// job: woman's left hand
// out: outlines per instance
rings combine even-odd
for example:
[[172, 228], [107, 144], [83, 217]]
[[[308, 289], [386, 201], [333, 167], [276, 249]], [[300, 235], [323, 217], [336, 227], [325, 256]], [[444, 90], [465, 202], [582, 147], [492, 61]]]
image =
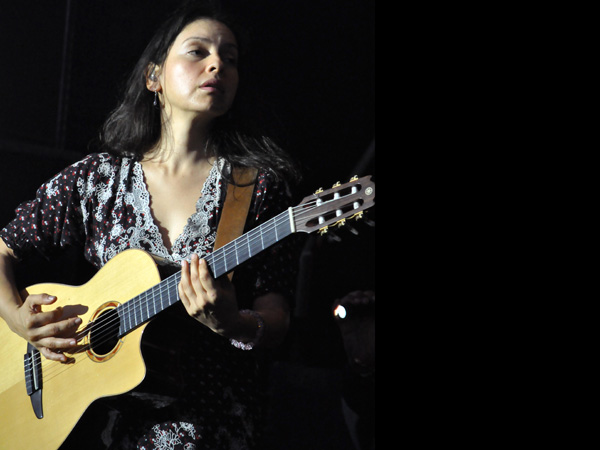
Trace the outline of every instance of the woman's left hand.
[[228, 277], [222, 277], [217, 280], [210, 273], [207, 262], [194, 253], [190, 263], [183, 261], [182, 265], [181, 280], [178, 286], [179, 296], [188, 314], [218, 334], [229, 336], [239, 324], [240, 318], [234, 287]]

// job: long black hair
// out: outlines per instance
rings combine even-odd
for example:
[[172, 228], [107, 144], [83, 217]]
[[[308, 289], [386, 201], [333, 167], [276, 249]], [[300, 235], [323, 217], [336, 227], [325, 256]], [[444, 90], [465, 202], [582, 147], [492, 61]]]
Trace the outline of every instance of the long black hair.
[[210, 128], [207, 149], [212, 156], [223, 157], [234, 167], [253, 167], [272, 172], [276, 178], [297, 182], [300, 177], [295, 163], [287, 153], [283, 151], [273, 138], [260, 131], [260, 116], [256, 114], [256, 108], [260, 103], [244, 82], [244, 72], [247, 68], [245, 61], [247, 50], [244, 45], [238, 22], [221, 9], [203, 5], [181, 7], [164, 22], [149, 42], [127, 80], [121, 101], [105, 121], [100, 134], [100, 148], [104, 151], [139, 160], [158, 143], [161, 137], [161, 110], [154, 105], [154, 93], [145, 88], [149, 68], [155, 65], [162, 66], [175, 39], [187, 25], [199, 19], [206, 18], [218, 21], [227, 26], [234, 34], [238, 43], [240, 81], [234, 103], [228, 113], [214, 120]]

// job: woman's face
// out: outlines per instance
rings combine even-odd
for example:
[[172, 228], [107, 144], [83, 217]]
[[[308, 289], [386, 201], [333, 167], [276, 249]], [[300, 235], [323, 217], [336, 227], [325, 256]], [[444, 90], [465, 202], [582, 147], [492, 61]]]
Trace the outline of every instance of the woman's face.
[[211, 119], [227, 113], [232, 104], [237, 90], [239, 79], [237, 66], [238, 56], [237, 42], [234, 35], [229, 28], [220, 22], [209, 19], [201, 19], [191, 23], [185, 27], [175, 40], [159, 73], [160, 90], [165, 109], [170, 116], [175, 118], [177, 114], [191, 114], [194, 118], [200, 116]]

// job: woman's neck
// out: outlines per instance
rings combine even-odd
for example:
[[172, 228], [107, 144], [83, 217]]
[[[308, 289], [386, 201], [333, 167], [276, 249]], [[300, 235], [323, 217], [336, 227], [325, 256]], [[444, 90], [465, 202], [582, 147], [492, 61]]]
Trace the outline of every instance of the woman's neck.
[[194, 122], [184, 126], [175, 124], [163, 125], [162, 129], [161, 138], [156, 147], [147, 154], [143, 161], [162, 167], [160, 168], [167, 173], [174, 174], [183, 173], [194, 170], [196, 167], [204, 165], [208, 162], [211, 163], [215, 161], [208, 152], [208, 127]]

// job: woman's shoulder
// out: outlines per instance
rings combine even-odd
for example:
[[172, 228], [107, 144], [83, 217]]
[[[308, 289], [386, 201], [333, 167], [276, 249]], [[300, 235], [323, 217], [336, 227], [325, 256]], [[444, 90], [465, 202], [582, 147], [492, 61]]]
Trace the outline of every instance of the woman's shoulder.
[[91, 153], [85, 156], [65, 169], [62, 174], [69, 174], [87, 177], [91, 176], [106, 177], [113, 177], [116, 173], [120, 172], [123, 167], [131, 167], [133, 162], [130, 158], [119, 156], [106, 152], [99, 152], [95, 153]]
[[124, 157], [119, 156], [106, 152], [94, 152], [96, 153], [91, 153], [85, 156], [77, 162], [73, 164], [73, 167], [98, 167], [102, 165], [108, 165], [116, 167], [120, 167], [125, 163], [129, 163], [131, 159]]
[[131, 159], [114, 155], [109, 153], [102, 153], [91, 153], [83, 157], [63, 170], [52, 178], [49, 182], [49, 186], [60, 184], [76, 185], [82, 194], [94, 192], [99, 188], [105, 189], [105, 186], [114, 184], [114, 180], [123, 178], [123, 169], [128, 169], [132, 167]]

